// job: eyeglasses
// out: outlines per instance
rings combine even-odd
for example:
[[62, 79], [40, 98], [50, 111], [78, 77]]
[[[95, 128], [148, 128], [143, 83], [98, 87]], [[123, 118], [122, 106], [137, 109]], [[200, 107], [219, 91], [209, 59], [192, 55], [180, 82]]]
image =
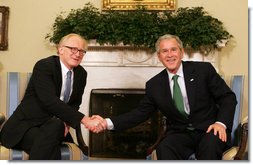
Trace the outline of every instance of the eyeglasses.
[[63, 46], [71, 50], [72, 53], [75, 54], [76, 54], [78, 51], [80, 55], [84, 56], [86, 54], [86, 50], [79, 49], [75, 47], [67, 46]]

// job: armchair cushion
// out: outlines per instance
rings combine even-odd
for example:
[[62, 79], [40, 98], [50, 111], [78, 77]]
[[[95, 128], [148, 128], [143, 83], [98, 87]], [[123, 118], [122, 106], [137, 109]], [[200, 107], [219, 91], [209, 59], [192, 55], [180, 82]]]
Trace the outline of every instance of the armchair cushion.
[[[75, 144], [71, 143], [63, 143], [61, 147], [61, 152], [62, 160], [83, 160], [88, 159], [88, 157], [82, 153], [82, 152]], [[28, 160], [29, 156], [27, 153], [21, 150], [11, 149], [9, 149], [3, 146], [0, 146], [0, 160]]]

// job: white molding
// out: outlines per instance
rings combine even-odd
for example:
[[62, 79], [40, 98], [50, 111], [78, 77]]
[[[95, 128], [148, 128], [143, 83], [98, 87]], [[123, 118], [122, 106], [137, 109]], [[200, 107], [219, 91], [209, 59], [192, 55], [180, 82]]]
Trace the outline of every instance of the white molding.
[[88, 51], [86, 55], [81, 64], [83, 66], [134, 66], [141, 66], [162, 67], [162, 65], [155, 54], [152, 54], [146, 50], [142, 49], [93, 49], [89, 51]]
[[[105, 46], [101, 47], [97, 46], [99, 47], [94, 47], [90, 48], [82, 62], [81, 65], [85, 67], [86, 66], [108, 67], [130, 67], [134, 66], [141, 67], [163, 67], [163, 66], [159, 60], [155, 53], [151, 53], [144, 49], [132, 49], [128, 47], [124, 47], [122, 46], [113, 48], [112, 46]], [[188, 61], [201, 61], [208, 62], [212, 63], [214, 67], [218, 70], [217, 60], [218, 58], [218, 51], [214, 51], [216, 52], [210, 52], [208, 56], [204, 56], [199, 53], [195, 53], [190, 56], [186, 54], [185, 55], [183, 59], [183, 60]]]

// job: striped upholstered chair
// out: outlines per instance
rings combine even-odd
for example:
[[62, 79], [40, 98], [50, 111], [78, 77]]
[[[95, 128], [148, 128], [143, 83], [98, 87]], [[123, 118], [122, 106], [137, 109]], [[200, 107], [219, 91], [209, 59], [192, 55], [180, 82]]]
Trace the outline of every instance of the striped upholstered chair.
[[[231, 137], [233, 146], [229, 149], [223, 153], [223, 155], [222, 159], [225, 160], [237, 160], [248, 159], [248, 151], [247, 153], [248, 147], [248, 117], [246, 117], [242, 119], [242, 105], [245, 98], [243, 93], [245, 85], [244, 80], [244, 76], [240, 75], [237, 75], [233, 76], [227, 76], [223, 78], [226, 82], [234, 92], [236, 96], [238, 103], [236, 107]], [[166, 133], [167, 129], [166, 123], [166, 119], [167, 118], [163, 117], [160, 134], [156, 142], [152, 146], [148, 148], [147, 153], [147, 159], [150, 160], [155, 160], [157, 159], [156, 154], [156, 150], [155, 150], [160, 141], [162, 140]], [[195, 158], [195, 154], [192, 154], [189, 158], [189, 160], [194, 160]]]
[[[24, 94], [26, 86], [30, 78], [31, 74], [31, 73], [10, 72], [6, 74], [8, 75], [1, 78], [3, 85], [6, 81], [6, 88], [7, 86], [6, 95], [6, 102], [7, 100], [6, 109], [6, 113], [1, 110], [0, 117], [0, 126], [3, 126], [2, 125], [6, 119], [7, 118], [14, 112]], [[79, 126], [76, 130], [75, 135], [76, 133], [77, 144], [71, 143], [63, 143], [61, 147], [61, 152], [62, 160], [87, 160], [88, 158], [88, 148], [84, 142], [81, 131], [81, 126]], [[25, 152], [21, 150], [11, 149], [6, 148], [0, 144], [0, 160], [27, 160], [29, 157], [29, 155], [25, 153]]]

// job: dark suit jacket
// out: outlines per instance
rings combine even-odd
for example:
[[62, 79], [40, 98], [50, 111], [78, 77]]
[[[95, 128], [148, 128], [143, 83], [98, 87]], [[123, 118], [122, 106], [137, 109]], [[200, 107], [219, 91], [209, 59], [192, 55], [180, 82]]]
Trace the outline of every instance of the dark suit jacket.
[[1, 141], [3, 145], [10, 148], [17, 144], [21, 139], [26, 131], [27, 130], [32, 127], [43, 124], [44, 122], [53, 117], [56, 117], [63, 121], [69, 125], [74, 128], [79, 124], [84, 115], [78, 111], [82, 100], [82, 97], [86, 83], [87, 72], [80, 66], [73, 69], [74, 74], [73, 91], [70, 98], [69, 102], [67, 104], [60, 100], [60, 96], [62, 83], [62, 77], [60, 61], [58, 56], [52, 56], [41, 60], [36, 63], [33, 70], [32, 75], [29, 82], [23, 99], [11, 117], [7, 121], [2, 129], [1, 134]]
[[209, 63], [201, 62], [183, 62], [183, 71], [185, 80], [186, 90], [188, 97], [190, 109], [190, 114], [188, 119], [184, 119], [173, 104], [168, 75], [166, 69], [161, 72], [149, 80], [146, 84], [146, 94], [140, 103], [137, 109], [125, 114], [111, 118], [112, 121], [116, 130], [121, 130], [130, 128], [148, 119], [152, 114], [158, 110], [160, 110], [163, 115], [167, 117], [169, 130], [177, 129], [182, 130], [189, 126], [202, 130], [207, 130], [208, 126], [217, 121], [224, 123], [227, 127], [228, 130], [231, 130], [232, 126], [235, 109], [237, 103], [235, 95], [215, 70], [213, 66]]

